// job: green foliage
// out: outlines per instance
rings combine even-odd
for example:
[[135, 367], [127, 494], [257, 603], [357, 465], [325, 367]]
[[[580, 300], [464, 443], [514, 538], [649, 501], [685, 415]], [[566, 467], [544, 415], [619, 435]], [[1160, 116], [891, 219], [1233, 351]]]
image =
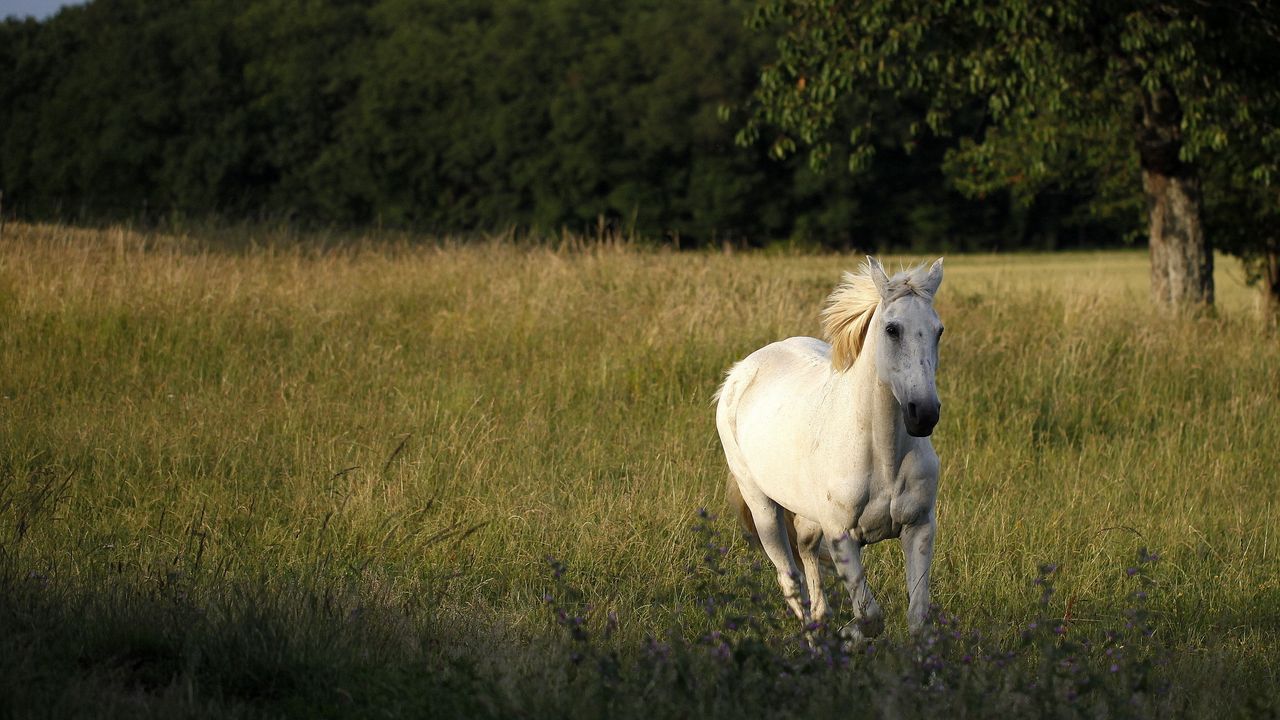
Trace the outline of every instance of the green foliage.
[[278, 218], [308, 225], [377, 226], [466, 233], [490, 230], [609, 232], [697, 244], [781, 242], [817, 246], [980, 248], [1057, 244], [1056, 225], [1088, 230], [1086, 242], [1100, 245], [1116, 238], [1116, 228], [1073, 216], [1077, 195], [1047, 192], [1037, 212], [1010, 212], [1007, 192], [975, 202], [948, 188], [936, 166], [950, 145], [925, 142], [911, 153], [886, 152], [862, 178], [768, 157], [765, 147], [738, 148], [732, 138], [761, 66], [774, 56], [773, 39], [744, 27], [749, 0], [608, 3], [597, 0], [555, 0], [534, 4], [512, 0], [228, 0], [171, 1], [95, 0], [42, 22], [9, 20], [0, 25], [0, 183], [8, 210], [29, 218], [124, 219]]
[[752, 143], [769, 127], [782, 131], [769, 143], [772, 155], [787, 156], [806, 146], [812, 165], [822, 165], [844, 144], [850, 170], [865, 170], [886, 136], [907, 148], [929, 136], [957, 137], [944, 162], [950, 182], [965, 195], [980, 197], [1008, 189], [1024, 205], [1054, 188], [1089, 199], [1093, 217], [1137, 231], [1142, 200], [1135, 116], [1146, 99], [1166, 92], [1180, 103], [1181, 120], [1173, 129], [1178, 162], [1197, 168], [1205, 178], [1210, 208], [1231, 206], [1241, 193], [1256, 198], [1249, 209], [1237, 202], [1228, 222], [1244, 232], [1222, 232], [1223, 247], [1244, 256], [1274, 242], [1274, 223], [1261, 198], [1273, 198], [1280, 95], [1271, 70], [1280, 56], [1280, 16], [1267, 4], [1159, 3], [1138, 0], [1120, 3], [989, 0], [835, 3], [822, 0], [761, 0], [753, 17], [753, 26], [779, 36], [777, 60], [764, 69], [740, 142]]

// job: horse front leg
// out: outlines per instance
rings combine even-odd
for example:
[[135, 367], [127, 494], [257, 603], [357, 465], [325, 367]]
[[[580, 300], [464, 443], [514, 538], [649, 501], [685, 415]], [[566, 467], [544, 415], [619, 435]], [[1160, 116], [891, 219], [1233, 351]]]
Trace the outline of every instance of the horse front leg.
[[907, 615], [909, 629], [913, 632], [918, 632], [924, 625], [930, 606], [930, 569], [932, 558], [936, 524], [931, 516], [925, 523], [904, 527], [901, 533], [901, 542], [904, 554], [907, 588], [909, 600]]
[[807, 583], [812, 619], [816, 622], [826, 622], [828, 608], [822, 585], [820, 561], [819, 553], [821, 549], [823, 534], [820, 524], [797, 515], [793, 519], [796, 532], [797, 550]]
[[873, 596], [866, 579], [861, 557], [863, 545], [850, 536], [847, 530], [824, 529], [824, 536], [829, 554], [834, 562], [839, 576], [849, 592], [853, 606], [854, 618], [840, 630], [841, 635], [855, 642], [879, 635], [883, 629], [883, 612]]

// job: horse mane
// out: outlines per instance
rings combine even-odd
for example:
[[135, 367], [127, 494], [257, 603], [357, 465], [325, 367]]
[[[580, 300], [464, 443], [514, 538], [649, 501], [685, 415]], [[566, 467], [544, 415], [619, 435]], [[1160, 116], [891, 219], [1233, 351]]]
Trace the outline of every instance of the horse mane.
[[[820, 315], [824, 338], [831, 346], [831, 361], [835, 370], [842, 371], [851, 367], [863, 348], [871, 320], [882, 299], [871, 274], [873, 269], [865, 261], [856, 272], [845, 272], [840, 283], [829, 296]], [[923, 264], [895, 274], [886, 285], [886, 303], [911, 294], [930, 300], [932, 296], [925, 288], [928, 271]]]

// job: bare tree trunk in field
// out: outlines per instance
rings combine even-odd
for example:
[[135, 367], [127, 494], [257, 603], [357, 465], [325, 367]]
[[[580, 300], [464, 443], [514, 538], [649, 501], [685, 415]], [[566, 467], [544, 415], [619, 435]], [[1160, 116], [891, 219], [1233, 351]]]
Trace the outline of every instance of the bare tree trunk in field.
[[1280, 324], [1280, 244], [1273, 243], [1265, 252], [1262, 258], [1261, 276], [1263, 297], [1263, 311], [1265, 319], [1269, 322], [1275, 324]]
[[1154, 303], [1165, 308], [1182, 310], [1207, 308], [1214, 303], [1213, 254], [1205, 236], [1199, 179], [1194, 168], [1180, 160], [1182, 111], [1176, 95], [1167, 87], [1155, 92], [1142, 91], [1138, 117], [1138, 146], [1148, 213], [1152, 295]]

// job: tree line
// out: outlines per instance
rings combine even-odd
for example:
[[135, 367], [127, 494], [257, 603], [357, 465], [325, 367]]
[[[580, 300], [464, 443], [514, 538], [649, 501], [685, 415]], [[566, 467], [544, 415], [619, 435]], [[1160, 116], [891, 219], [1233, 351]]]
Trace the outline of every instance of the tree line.
[[[90, 221], [125, 218], [273, 218], [308, 224], [396, 227], [443, 234], [522, 228], [538, 232], [614, 230], [688, 244], [796, 242], [840, 248], [965, 250], [1112, 244], [1139, 236], [1141, 195], [1101, 200], [1098, 186], [1068, 175], [1039, 180], [1034, 190], [966, 186], [943, 168], [961, 140], [941, 134], [915, 137], [909, 114], [887, 116], [869, 141], [878, 150], [852, 174], [861, 149], [835, 147], [825, 166], [769, 151], [776, 137], [736, 143], [764, 68], [778, 61], [780, 32], [746, 26], [751, 0], [543, 0], [94, 0], [41, 21], [6, 19], [0, 27], [0, 181], [6, 213], [32, 218]], [[959, 104], [957, 112], [979, 123], [989, 110], [977, 101]], [[840, 111], [855, 114], [875, 96]]]

